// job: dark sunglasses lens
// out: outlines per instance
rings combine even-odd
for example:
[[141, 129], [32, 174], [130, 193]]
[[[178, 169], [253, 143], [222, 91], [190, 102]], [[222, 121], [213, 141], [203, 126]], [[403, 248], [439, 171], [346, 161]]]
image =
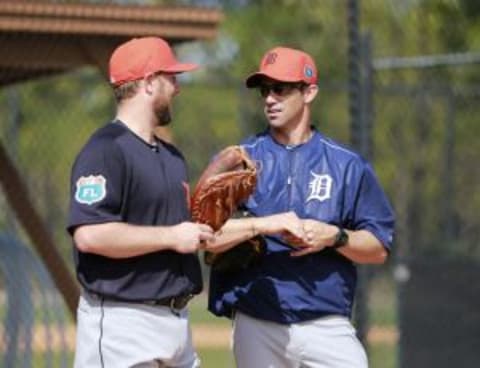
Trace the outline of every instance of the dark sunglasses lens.
[[266, 86], [260, 86], [260, 93], [262, 97], [266, 98], [270, 93], [270, 87]]
[[276, 95], [281, 96], [285, 94], [290, 90], [290, 86], [286, 84], [282, 84], [278, 83], [277, 84], [267, 85], [260, 86], [260, 92], [261, 96], [265, 98], [272, 92]]
[[289, 86], [284, 84], [275, 84], [271, 86], [271, 90], [272, 90], [274, 94], [281, 96], [282, 96], [286, 93], [285, 92], [289, 90]]

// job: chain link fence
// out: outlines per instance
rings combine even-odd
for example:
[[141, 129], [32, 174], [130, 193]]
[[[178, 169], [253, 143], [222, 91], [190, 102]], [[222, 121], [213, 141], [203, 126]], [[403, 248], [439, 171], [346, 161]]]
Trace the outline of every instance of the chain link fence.
[[382, 76], [378, 75], [379, 84], [375, 90], [375, 161], [378, 166], [383, 165], [389, 174], [385, 182], [392, 197], [398, 217], [394, 272], [398, 288], [399, 363], [401, 367], [448, 367], [453, 366], [474, 367], [480, 358], [478, 350], [480, 327], [476, 310], [480, 304], [480, 297], [473, 281], [479, 277], [480, 253], [480, 227], [478, 216], [473, 215], [479, 210], [479, 192], [480, 176], [477, 167], [480, 159], [479, 142], [472, 134], [475, 129], [478, 110], [476, 86], [459, 86], [422, 83], [410, 85], [395, 83], [381, 84]]
[[[28, 187], [29, 199], [40, 215], [48, 231], [66, 263], [73, 272], [71, 242], [65, 230], [69, 185], [69, 171], [76, 152], [94, 129], [107, 119], [107, 113], [99, 114], [94, 110], [105, 103], [107, 111], [110, 107], [110, 92], [97, 71], [88, 69], [62, 76], [5, 87], [0, 92], [1, 121], [0, 126], [0, 140], [19, 173], [24, 184]], [[33, 251], [30, 238], [7, 200], [5, 192], [0, 191], [0, 285], [0, 311], [3, 339], [0, 345], [0, 366], [5, 368], [22, 367], [70, 367], [74, 343], [74, 326], [70, 315], [45, 266], [37, 254]]]
[[0, 280], [2, 287], [1, 301], [2, 335], [0, 342], [0, 367], [27, 367], [40, 366], [38, 362], [43, 361], [46, 367], [67, 367], [71, 358], [71, 353], [73, 345], [72, 323], [65, 309], [61, 298], [56, 290], [48, 272], [35, 254], [12, 234], [0, 234]]

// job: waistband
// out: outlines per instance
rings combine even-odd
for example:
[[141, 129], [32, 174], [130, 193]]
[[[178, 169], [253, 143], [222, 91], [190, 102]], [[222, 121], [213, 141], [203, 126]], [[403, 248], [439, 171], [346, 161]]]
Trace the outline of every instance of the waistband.
[[164, 306], [168, 307], [173, 310], [180, 310], [186, 307], [191, 299], [194, 297], [194, 294], [188, 294], [171, 297], [155, 300], [127, 300], [104, 295], [90, 291], [83, 291], [93, 297], [99, 299], [103, 299], [104, 301], [125, 303], [136, 304], [148, 305], [153, 306]]

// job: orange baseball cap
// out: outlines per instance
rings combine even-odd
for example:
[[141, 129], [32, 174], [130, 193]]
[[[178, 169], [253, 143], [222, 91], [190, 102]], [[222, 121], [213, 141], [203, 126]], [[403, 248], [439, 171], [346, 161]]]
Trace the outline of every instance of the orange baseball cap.
[[246, 87], [251, 88], [258, 87], [264, 77], [284, 82], [304, 82], [307, 84], [316, 84], [318, 79], [315, 63], [310, 55], [302, 51], [285, 47], [277, 47], [268, 51], [263, 57], [260, 63], [259, 71], [249, 76], [246, 80]]
[[137, 80], [158, 72], [176, 73], [180, 73], [196, 69], [199, 65], [191, 63], [180, 63], [176, 58], [169, 44], [164, 40], [158, 37], [144, 37], [142, 38], [134, 38], [122, 44], [115, 49], [111, 56], [109, 64], [109, 70], [110, 82], [114, 85], [120, 85], [126, 82]]

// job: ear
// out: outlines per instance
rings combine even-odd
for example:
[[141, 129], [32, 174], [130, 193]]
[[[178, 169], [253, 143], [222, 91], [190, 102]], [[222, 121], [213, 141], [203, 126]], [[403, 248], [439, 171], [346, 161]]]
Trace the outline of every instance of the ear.
[[152, 94], [154, 90], [154, 85], [153, 87], [155, 77], [152, 73], [152, 75], [146, 76], [143, 80], [143, 84], [145, 92], [150, 95]]
[[318, 86], [314, 84], [310, 85], [308, 85], [304, 90], [303, 92], [304, 96], [304, 100], [307, 104], [312, 102], [317, 95], [318, 91]]

